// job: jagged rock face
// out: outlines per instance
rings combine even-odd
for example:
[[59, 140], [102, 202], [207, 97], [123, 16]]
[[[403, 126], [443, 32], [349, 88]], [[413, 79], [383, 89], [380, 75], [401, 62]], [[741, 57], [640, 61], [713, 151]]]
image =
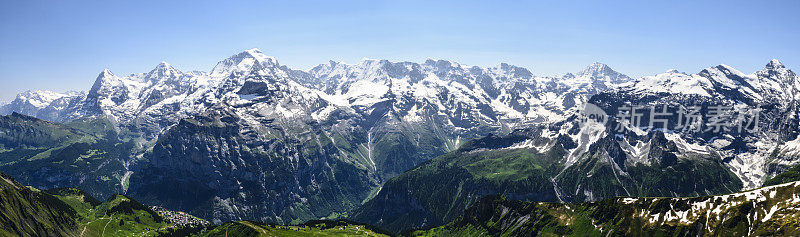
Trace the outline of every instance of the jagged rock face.
[[[345, 159], [332, 140], [312, 130], [294, 137], [261, 137], [254, 131], [266, 128], [270, 133], [291, 132], [282, 130], [282, 124], [265, 122], [262, 127], [252, 127], [228, 111], [222, 109], [211, 111], [194, 119], [183, 120], [160, 138], [146, 167], [133, 175], [131, 192], [137, 197], [150, 201], [163, 203], [168, 207], [187, 211], [216, 222], [235, 219], [248, 219], [279, 223], [296, 223], [314, 218], [319, 218], [347, 211], [355, 207], [379, 184], [369, 172]], [[163, 187], [172, 187], [168, 191]]]

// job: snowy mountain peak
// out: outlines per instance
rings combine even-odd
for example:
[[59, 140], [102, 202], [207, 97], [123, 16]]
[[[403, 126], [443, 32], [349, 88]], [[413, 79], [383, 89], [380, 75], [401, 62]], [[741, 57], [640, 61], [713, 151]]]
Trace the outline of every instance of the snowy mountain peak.
[[753, 83], [751, 74], [750, 76], [728, 65], [724, 64], [719, 65], [705, 69], [698, 74], [708, 78], [713, 82], [717, 83], [718, 85], [723, 87], [730, 88], [747, 87], [742, 89], [744, 93], [753, 95], [755, 93], [752, 89], [750, 84]]
[[95, 85], [100, 84], [101, 84], [105, 81], [108, 81], [116, 77], [117, 76], [108, 69], [104, 69], [104, 70], [100, 72], [96, 78], [95, 83]]
[[165, 61], [161, 61], [152, 71], [157, 71], [155, 70], [162, 71], [166, 71], [175, 70], [170, 64]]
[[780, 62], [780, 61], [776, 59], [772, 59], [766, 66], [766, 69], [781, 69], [786, 67]]
[[460, 64], [449, 60], [437, 59], [428, 59], [425, 61], [425, 65], [440, 67], [460, 67]]
[[501, 63], [498, 68], [503, 71], [508, 72], [514, 77], [524, 78], [525, 79], [529, 79], [533, 77], [533, 73], [529, 70], [525, 68], [505, 63]]
[[331, 74], [333, 70], [335, 70], [338, 68], [342, 70], [348, 65], [342, 62], [335, 61], [331, 60], [329, 60], [329, 62], [325, 64], [320, 64], [316, 66], [309, 70], [309, 73], [315, 77], [321, 77], [321, 75], [324, 75]]
[[728, 65], [724, 64], [720, 64], [718, 65], [713, 67], [710, 69], [721, 70], [719, 71], [734, 73], [739, 74], [743, 74], [743, 73]]
[[30, 90], [18, 94], [14, 100], [4, 105], [0, 106], [0, 114], [10, 114], [14, 112], [30, 115], [49, 120], [57, 120], [60, 112], [68, 107], [68, 106], [73, 99], [78, 99], [83, 97], [86, 93], [72, 91], [60, 93], [44, 90]]
[[614, 70], [607, 65], [599, 62], [596, 62], [591, 64], [584, 69], [577, 73], [577, 76], [588, 76], [596, 78], [610, 77], [613, 80], [630, 80], [629, 77]]
[[710, 97], [712, 95], [708, 92], [712, 87], [711, 83], [708, 78], [688, 74], [674, 69], [670, 69], [663, 73], [655, 75], [641, 77], [634, 83], [627, 88], [637, 91], [660, 92], [676, 94], [693, 95], [697, 95]]
[[234, 73], [246, 73], [254, 69], [259, 70], [263, 68], [267, 68], [280, 67], [276, 59], [266, 55], [256, 48], [252, 48], [232, 56], [218, 63], [212, 70], [210, 74], [213, 77], [226, 77]]
[[112, 77], [116, 76], [110, 71], [110, 70], [106, 68], [98, 75], [97, 79]]
[[361, 66], [365, 68], [379, 69], [384, 66], [392, 63], [387, 60], [375, 59], [366, 58], [366, 57], [361, 60], [360, 65]]
[[670, 74], [679, 74], [688, 75], [687, 73], [679, 71], [676, 69], [670, 69], [665, 72], [665, 73]]
[[751, 79], [750, 83], [752, 84], [762, 92], [767, 99], [771, 100], [775, 100], [775, 99], [788, 101], [800, 99], [800, 78], [795, 73], [788, 69], [777, 60], [773, 59], [766, 65], [764, 69], [760, 70], [755, 73], [755, 77]]
[[449, 60], [435, 59], [427, 59], [422, 66], [427, 67], [433, 68], [435, 73], [442, 76], [452, 73], [463, 66], [461, 64]]
[[617, 73], [610, 68], [610, 67], [605, 64], [598, 62], [594, 62], [578, 73], [578, 75], [591, 75], [604, 74], [612, 72]]
[[163, 61], [160, 63], [152, 70], [146, 75], [146, 79], [153, 80], [163, 79], [174, 78], [178, 77], [181, 72], [172, 67], [169, 63]]
[[700, 73], [701, 76], [705, 76], [711, 79], [718, 79], [723, 78], [726, 80], [730, 80], [726, 78], [734, 77], [737, 78], [737, 81], [741, 81], [741, 78], [747, 77], [746, 74], [728, 65], [724, 64], [721, 64], [716, 66], [704, 69]]
[[28, 90], [17, 95], [15, 100], [24, 101], [38, 108], [43, 108], [50, 104], [53, 101], [63, 97], [67, 95], [51, 91], [43, 90]]
[[262, 64], [268, 64], [266, 63], [273, 64], [277, 64], [277, 60], [275, 58], [265, 55], [260, 49], [256, 48], [252, 48], [252, 49], [245, 50], [244, 52], [239, 54], [245, 54], [255, 59]]
[[262, 51], [258, 48], [255, 47], [250, 49], [243, 51], [251, 54], [263, 54]]
[[790, 84], [797, 83], [794, 81], [798, 80], [797, 75], [787, 68], [776, 59], [772, 59], [763, 69], [756, 72], [756, 76], [766, 79], [771, 79], [786, 84]]
[[633, 81], [633, 79], [623, 74], [613, 70], [612, 68], [605, 64], [599, 62], [595, 62], [585, 68], [576, 74], [577, 77], [584, 78], [585, 81], [587, 77], [594, 83], [599, 85], [604, 84], [604, 86], [600, 86], [600, 89], [609, 88], [615, 85], [627, 82]]
[[107, 68], [100, 72], [96, 78], [92, 88], [90, 91], [92, 91], [96, 89], [94, 88], [99, 88], [103, 83], [117, 77]]

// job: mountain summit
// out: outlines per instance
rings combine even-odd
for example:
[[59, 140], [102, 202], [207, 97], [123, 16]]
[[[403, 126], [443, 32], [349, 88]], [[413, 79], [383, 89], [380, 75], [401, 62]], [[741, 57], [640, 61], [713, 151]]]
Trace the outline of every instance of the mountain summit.
[[163, 61], [157, 65], [154, 69], [147, 73], [148, 74], [144, 77], [149, 80], [168, 79], [172, 79], [176, 78], [180, 76], [181, 72], [174, 68], [168, 63]]
[[225, 77], [233, 73], [246, 73], [254, 69], [273, 67], [277, 67], [278, 63], [276, 59], [265, 55], [257, 48], [252, 48], [232, 56], [220, 62], [213, 68], [209, 74], [213, 77]]

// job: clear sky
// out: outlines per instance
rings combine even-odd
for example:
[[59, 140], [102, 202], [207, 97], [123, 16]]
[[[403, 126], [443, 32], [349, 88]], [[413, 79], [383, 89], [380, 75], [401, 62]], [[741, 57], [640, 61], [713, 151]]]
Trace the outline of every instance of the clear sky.
[[219, 61], [238, 52], [255, 47], [294, 69], [307, 69], [330, 60], [358, 63], [364, 57], [370, 58], [421, 62], [428, 58], [453, 60], [467, 65], [492, 66], [504, 62], [528, 68], [538, 75], [554, 75], [577, 71], [595, 61], [606, 63], [616, 70], [634, 77], [659, 73], [672, 68], [692, 73], [716, 64], [727, 64], [747, 73], [760, 69], [772, 58], [777, 58], [791, 69], [800, 70], [800, 1], [593, 1], [569, 3], [550, 1], [532, 3], [511, 1], [395, 1], [391, 3], [375, 1], [325, 1], [301, 3], [297, 1], [253, 2], [203, 1], [26, 1], [0, 0], [0, 96], [0, 100], [9, 101], [19, 92], [30, 89], [67, 90], [88, 90], [99, 72], [107, 67], [119, 76], [148, 71], [163, 60], [184, 71], [199, 70], [208, 71]]

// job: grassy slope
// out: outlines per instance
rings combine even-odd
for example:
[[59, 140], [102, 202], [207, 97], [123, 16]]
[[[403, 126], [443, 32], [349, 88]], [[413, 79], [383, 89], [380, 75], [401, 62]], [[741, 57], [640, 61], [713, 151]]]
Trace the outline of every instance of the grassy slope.
[[5, 174], [0, 173], [0, 236], [63, 236], [76, 233], [78, 226], [74, 218], [78, 215], [72, 208], [58, 199], [42, 191], [21, 185]]
[[226, 223], [206, 232], [198, 234], [197, 236], [207, 237], [222, 236], [389, 236], [380, 230], [376, 230], [366, 226], [344, 221], [312, 221], [302, 225], [290, 226], [269, 225], [248, 221], [240, 221], [236, 222], [230, 222]]
[[[167, 228], [174, 225], [166, 222], [159, 216], [153, 212], [147, 207], [123, 195], [115, 195], [105, 202], [99, 205], [90, 207], [87, 211], [85, 203], [74, 201], [67, 203], [77, 203], [76, 209], [80, 209], [78, 221], [81, 226], [81, 232], [82, 236], [154, 236], [167, 232]], [[61, 200], [78, 199], [74, 196], [64, 196]]]

